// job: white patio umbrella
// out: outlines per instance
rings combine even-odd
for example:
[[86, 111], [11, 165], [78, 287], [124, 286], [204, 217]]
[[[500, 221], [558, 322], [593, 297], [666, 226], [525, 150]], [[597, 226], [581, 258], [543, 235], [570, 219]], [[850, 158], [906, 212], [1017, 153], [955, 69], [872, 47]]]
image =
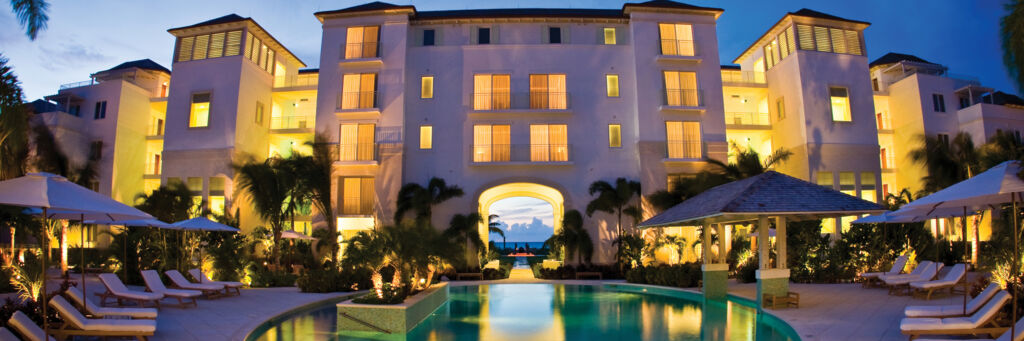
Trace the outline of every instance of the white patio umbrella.
[[297, 232], [293, 230], [289, 230], [285, 231], [282, 231], [281, 236], [282, 239], [288, 239], [309, 240], [316, 240], [316, 238]]
[[[185, 231], [200, 231], [223, 232], [238, 233], [240, 230], [236, 228], [213, 221], [205, 217], [198, 217], [177, 222], [170, 224]], [[202, 250], [200, 247], [200, 269], [202, 265]], [[202, 277], [198, 279], [202, 282]]]
[[[0, 182], [0, 204], [14, 206], [30, 208], [39, 208], [42, 212], [44, 227], [47, 223], [49, 210], [61, 211], [67, 213], [92, 214], [102, 214], [112, 219], [150, 219], [151, 215], [116, 201], [108, 197], [73, 183], [63, 177], [47, 173], [30, 173], [28, 175]], [[47, 261], [49, 254], [49, 242], [48, 233], [44, 232], [42, 241], [44, 249], [42, 260], [43, 270], [47, 269]], [[45, 275], [41, 287], [45, 299], [47, 293]], [[40, 302], [44, 316], [47, 316], [47, 302]], [[44, 333], [48, 333], [48, 325], [44, 323]]]

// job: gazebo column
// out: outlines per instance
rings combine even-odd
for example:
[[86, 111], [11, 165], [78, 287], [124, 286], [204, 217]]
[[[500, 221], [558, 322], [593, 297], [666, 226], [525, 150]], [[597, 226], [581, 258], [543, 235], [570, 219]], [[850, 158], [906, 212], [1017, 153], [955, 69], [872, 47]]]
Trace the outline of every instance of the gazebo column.
[[[760, 217], [758, 228], [759, 264], [759, 269], [756, 273], [757, 283], [757, 298], [760, 302], [763, 298], [765, 294], [773, 296], [784, 296], [788, 294], [789, 274], [789, 270], [785, 268], [771, 268], [770, 255], [770, 250], [771, 244], [769, 240], [769, 230], [770, 226], [768, 217]], [[781, 232], [777, 226], [776, 237], [781, 249], [785, 244], [784, 237], [785, 239], [784, 228]], [[784, 264], [781, 257], [785, 257], [784, 250], [776, 256], [780, 256], [778, 264]]]
[[[703, 246], [704, 262], [702, 266], [702, 289], [706, 298], [720, 299], [725, 297], [727, 293], [728, 273], [728, 265], [723, 261], [724, 249], [723, 237], [721, 224], [702, 225], [703, 237]], [[711, 236], [712, 228], [716, 229], [719, 235], [719, 256], [713, 257], [711, 253]]]

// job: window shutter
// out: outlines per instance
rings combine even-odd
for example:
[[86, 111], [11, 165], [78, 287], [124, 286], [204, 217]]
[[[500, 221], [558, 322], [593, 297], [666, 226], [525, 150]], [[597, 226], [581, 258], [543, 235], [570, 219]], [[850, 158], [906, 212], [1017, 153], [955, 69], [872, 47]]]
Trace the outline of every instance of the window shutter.
[[827, 52], [832, 52], [828, 31], [827, 27], [814, 26], [814, 35], [816, 46], [816, 51]]
[[244, 57], [251, 60], [252, 58], [252, 50], [251, 46], [253, 45], [253, 40], [254, 38], [252, 34], [247, 32], [246, 35], [246, 39], [244, 47]]
[[196, 37], [195, 44], [193, 51], [192, 59], [197, 60], [206, 59], [207, 51], [210, 35], [201, 35]]
[[241, 31], [232, 31], [227, 33], [225, 51], [223, 56], [233, 56], [238, 55], [240, 51], [241, 39]]
[[848, 53], [858, 55], [862, 55], [860, 43], [859, 35], [857, 31], [850, 30], [846, 30], [845, 34], [847, 49]]
[[832, 43], [832, 48], [833, 52], [843, 54], [847, 53], [847, 48], [844, 30], [833, 28], [831, 28], [830, 31]]
[[800, 44], [799, 48], [805, 50], [814, 50], [815, 47], [812, 28], [807, 25], [797, 25], [797, 30], [799, 37]]
[[267, 51], [267, 60], [266, 64], [265, 69], [267, 72], [272, 74], [274, 73], [275, 63], [275, 54], [274, 50], [268, 48]]
[[179, 45], [178, 62], [187, 61], [191, 60], [191, 56], [192, 50], [194, 43], [194, 37], [184, 37], [180, 38]]
[[787, 38], [786, 43], [790, 52], [790, 53], [794, 53], [797, 47], [795, 43], [795, 39], [794, 30], [792, 26], [791, 26], [786, 29], [787, 34]]
[[209, 52], [209, 58], [218, 58], [224, 55], [223, 51], [224, 45], [225, 35], [224, 31], [219, 33], [215, 33], [211, 35], [210, 47]]

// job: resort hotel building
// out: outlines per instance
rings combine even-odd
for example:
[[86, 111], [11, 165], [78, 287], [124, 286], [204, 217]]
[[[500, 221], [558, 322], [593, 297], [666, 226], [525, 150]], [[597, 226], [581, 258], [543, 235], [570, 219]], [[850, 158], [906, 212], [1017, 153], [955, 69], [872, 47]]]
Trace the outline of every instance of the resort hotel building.
[[[716, 23], [723, 10], [663, 0], [656, 0], [609, 9], [503, 9], [420, 11], [413, 7], [377, 2], [314, 14], [322, 24], [319, 69], [309, 67], [255, 20], [233, 14], [168, 30], [177, 42], [166, 50], [174, 57], [169, 69], [148, 60], [130, 61], [91, 75], [89, 81], [63, 85], [52, 95], [31, 104], [40, 121], [48, 126], [74, 161], [99, 160], [97, 191], [129, 204], [140, 194], [170, 183], [183, 182], [198, 201], [217, 213], [239, 211], [243, 232], [263, 224], [234, 182], [233, 163], [308, 152], [315, 135], [324, 135], [336, 152], [333, 170], [335, 217], [323, 217], [314, 211], [296, 220], [294, 229], [307, 234], [334, 218], [343, 238], [392, 221], [399, 187], [439, 177], [463, 189], [466, 194], [433, 208], [433, 225], [445, 227], [452, 215], [476, 212], [487, 218], [492, 203], [509, 197], [532, 196], [551, 203], [557, 231], [563, 211], [587, 207], [590, 183], [622, 177], [640, 182], [645, 196], [704, 170], [710, 160], [727, 161], [737, 148], [751, 148], [764, 156], [780, 148], [793, 153], [777, 171], [878, 203], [889, 193], [920, 190], [925, 169], [907, 156], [924, 135], [946, 139], [966, 130], [979, 145], [999, 131], [1017, 134], [1024, 128], [1024, 100], [984, 86], [973, 78], [953, 75], [940, 63], [942, 57], [892, 53], [868, 59], [863, 31], [871, 24], [806, 9], [785, 14], [737, 56], [720, 56]], [[584, 220], [595, 246], [594, 262], [609, 263], [614, 259], [617, 217], [599, 212]], [[826, 220], [821, 233], [840, 234], [852, 218]], [[678, 227], [667, 231], [695, 238], [694, 228]], [[641, 204], [646, 219], [656, 213], [645, 198]]]

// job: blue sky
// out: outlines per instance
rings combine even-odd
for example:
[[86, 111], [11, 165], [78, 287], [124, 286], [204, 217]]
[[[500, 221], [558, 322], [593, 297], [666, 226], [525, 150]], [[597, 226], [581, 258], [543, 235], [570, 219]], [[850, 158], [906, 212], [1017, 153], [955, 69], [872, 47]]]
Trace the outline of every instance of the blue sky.
[[[169, 68], [173, 45], [172, 36], [165, 31], [169, 28], [188, 25], [230, 13], [253, 17], [311, 67], [319, 66], [320, 25], [312, 15], [314, 11], [340, 9], [365, 2], [348, 0], [274, 1], [239, 0], [217, 1], [180, 0], [172, 1], [52, 1], [49, 28], [33, 43], [25, 37], [5, 1], [0, 12], [0, 52], [10, 58], [30, 100], [54, 93], [59, 84], [89, 79], [89, 74], [128, 60], [150, 58]], [[923, 2], [882, 0], [832, 1], [795, 0], [787, 1], [692, 0], [691, 4], [724, 8], [725, 12], [717, 22], [721, 61], [728, 63], [787, 12], [805, 7], [847, 18], [872, 22], [865, 34], [868, 58], [873, 59], [891, 51], [914, 54], [928, 60], [949, 66], [951, 72], [979, 77], [983, 84], [1017, 94], [1002, 64], [997, 25], [1003, 12], [1000, 0]], [[480, 0], [433, 0], [429, 1], [393, 1], [397, 4], [413, 4], [420, 10], [527, 7], [620, 8], [622, 1]]]
[[[553, 234], [553, 215], [551, 205], [542, 200], [529, 197], [514, 197], [495, 202], [490, 208], [490, 214], [497, 214], [501, 223], [501, 227], [505, 232], [507, 242], [543, 242]], [[489, 239], [496, 242], [502, 242], [500, 235], [492, 234]]]

